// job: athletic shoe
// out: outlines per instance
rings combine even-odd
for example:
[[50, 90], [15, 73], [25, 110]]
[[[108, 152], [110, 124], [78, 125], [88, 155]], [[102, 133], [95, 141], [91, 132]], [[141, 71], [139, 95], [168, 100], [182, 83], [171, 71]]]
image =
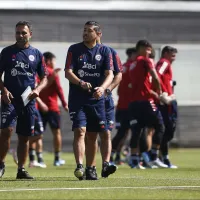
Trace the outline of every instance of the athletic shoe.
[[39, 166], [39, 167], [44, 168], [48, 167], [47, 166], [44, 162], [38, 162]]
[[114, 164], [119, 165], [123, 165], [124, 163], [121, 159], [120, 155], [117, 154], [115, 159]]
[[26, 169], [21, 169], [20, 171], [19, 169], [16, 177], [16, 179], [34, 179], [32, 176], [31, 177], [27, 171], [24, 170]]
[[172, 164], [171, 163], [169, 159], [165, 159], [163, 160], [164, 164], [165, 164], [169, 167], [167, 168], [175, 169], [179, 168], [178, 167]]
[[117, 171], [117, 166], [116, 165], [112, 165], [111, 163], [111, 166], [108, 162], [107, 164], [104, 164], [102, 169], [101, 176], [104, 178], [106, 178], [110, 175], [114, 173], [115, 173], [116, 169]]
[[74, 175], [80, 180], [85, 180], [85, 172], [84, 168], [82, 164], [79, 164], [76, 169], [75, 168]]
[[144, 167], [140, 164], [139, 164], [135, 166], [133, 165], [131, 165], [131, 168], [134, 169], [142, 169], [142, 170], [147, 168]]
[[150, 162], [148, 163], [152, 166], [154, 165], [157, 166], [159, 168], [168, 168], [168, 166], [162, 162], [158, 157], [157, 159]]
[[54, 162], [54, 166], [61, 166], [65, 164], [65, 160], [59, 159], [60, 160], [55, 160]]
[[30, 161], [29, 166], [29, 168], [37, 167], [41, 167], [40, 163], [38, 163], [35, 159], [34, 161]]
[[96, 167], [94, 166], [92, 167], [87, 167], [86, 170], [86, 174], [85, 172], [86, 178], [86, 180], [98, 180], [96, 169]]
[[143, 166], [146, 168], [153, 169], [157, 169], [158, 167], [154, 165], [154, 164], [150, 162], [150, 160], [149, 156], [147, 152], [143, 152], [142, 154], [143, 162]]
[[2, 178], [5, 172], [5, 166], [3, 162], [0, 166], [0, 178]]

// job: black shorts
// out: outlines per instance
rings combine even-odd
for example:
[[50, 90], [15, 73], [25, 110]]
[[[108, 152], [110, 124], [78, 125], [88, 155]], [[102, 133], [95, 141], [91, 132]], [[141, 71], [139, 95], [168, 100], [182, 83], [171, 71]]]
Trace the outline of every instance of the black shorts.
[[140, 127], [141, 128], [147, 127], [150, 128], [156, 128], [158, 124], [163, 124], [163, 119], [161, 114], [157, 107], [153, 101], [138, 101], [130, 103], [129, 107], [130, 119], [130, 125], [134, 124], [138, 124]]
[[115, 119], [116, 129], [118, 129], [122, 127], [127, 130], [130, 128], [129, 112], [128, 108], [127, 110], [123, 110], [117, 109], [115, 115]]
[[58, 112], [53, 111], [49, 111], [45, 113], [40, 112], [42, 118], [44, 129], [46, 129], [47, 122], [48, 124], [49, 122], [50, 127], [53, 129], [59, 129], [60, 127], [60, 118], [61, 120], [60, 113]]

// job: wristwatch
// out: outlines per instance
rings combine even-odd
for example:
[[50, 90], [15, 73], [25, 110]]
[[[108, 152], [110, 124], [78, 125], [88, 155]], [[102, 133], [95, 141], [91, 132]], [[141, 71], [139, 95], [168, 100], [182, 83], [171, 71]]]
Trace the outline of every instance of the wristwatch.
[[110, 89], [106, 89], [106, 94], [109, 95], [111, 94], [111, 90]]
[[83, 86], [85, 82], [82, 80], [79, 81], [79, 86], [82, 87]]

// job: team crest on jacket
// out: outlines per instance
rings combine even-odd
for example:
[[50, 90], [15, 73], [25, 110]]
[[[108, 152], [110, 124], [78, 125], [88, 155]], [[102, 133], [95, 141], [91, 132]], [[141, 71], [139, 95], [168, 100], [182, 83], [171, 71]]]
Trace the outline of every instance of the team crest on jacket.
[[80, 62], [81, 61], [83, 60], [83, 56], [82, 54], [79, 58]]
[[99, 54], [98, 53], [95, 57], [96, 60], [99, 61], [101, 60], [101, 55]]
[[16, 57], [16, 55], [14, 53], [12, 56], [12, 61], [15, 61]]
[[29, 59], [30, 61], [34, 61], [35, 59], [36, 58], [32, 55], [29, 55]]

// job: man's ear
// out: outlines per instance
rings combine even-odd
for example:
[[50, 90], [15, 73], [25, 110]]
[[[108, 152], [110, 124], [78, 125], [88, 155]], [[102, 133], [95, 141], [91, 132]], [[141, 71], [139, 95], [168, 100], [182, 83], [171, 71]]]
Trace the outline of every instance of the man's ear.
[[102, 32], [97, 32], [97, 34], [101, 39], [102, 35]]

